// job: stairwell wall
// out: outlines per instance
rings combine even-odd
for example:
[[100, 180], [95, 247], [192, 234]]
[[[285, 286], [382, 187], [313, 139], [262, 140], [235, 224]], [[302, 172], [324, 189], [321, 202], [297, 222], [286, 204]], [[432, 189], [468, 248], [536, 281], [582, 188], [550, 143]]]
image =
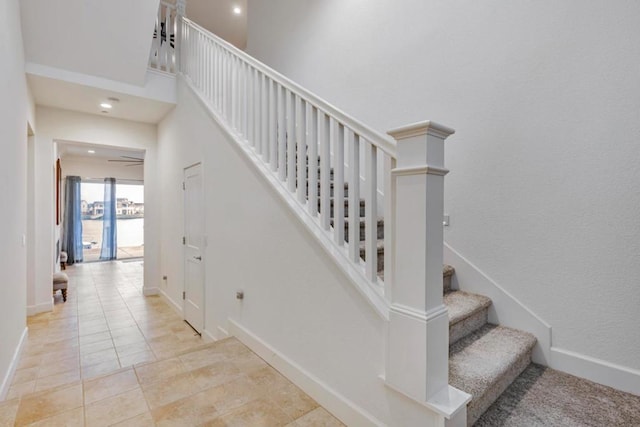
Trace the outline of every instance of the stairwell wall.
[[586, 3], [575, 0], [525, 3], [423, 0], [350, 2], [335, 0], [276, 0], [268, 2], [249, 0], [248, 52], [352, 115], [382, 131], [413, 121], [432, 119], [454, 127], [457, 133], [446, 144], [446, 166], [452, 170], [446, 179], [445, 212], [451, 216], [451, 226], [445, 229], [445, 242], [553, 327], [553, 346], [602, 363], [627, 369], [640, 379], [640, 336], [629, 331], [640, 322], [640, 271], [636, 265], [640, 255], [640, 204], [638, 156], [640, 97], [639, 63], [640, 5], [636, 2]]
[[20, 4], [18, 0], [0, 1], [0, 84], [0, 145], [2, 152], [2, 167], [0, 171], [0, 197], [5, 203], [5, 208], [0, 210], [0, 223], [4, 229], [0, 243], [0, 271], [4, 274], [1, 287], [0, 310], [2, 317], [0, 324], [0, 400], [4, 398], [16, 367], [21, 346], [26, 335], [26, 316], [27, 248], [27, 125], [35, 129], [35, 119], [33, 99], [28, 89], [24, 73], [24, 59], [20, 20]]
[[[162, 274], [168, 276], [162, 290], [175, 307], [181, 309], [184, 280], [182, 241], [184, 218], [182, 182], [185, 167], [202, 161], [205, 195], [205, 226], [208, 244], [203, 254], [205, 266], [205, 335], [223, 338], [229, 331], [240, 336], [257, 351], [266, 349], [295, 372], [290, 378], [301, 385], [301, 378], [311, 379], [312, 387], [304, 389], [350, 425], [416, 425], [419, 418], [426, 426], [435, 424], [435, 415], [386, 388], [380, 376], [384, 373], [384, 356], [385, 322], [366, 301], [284, 203], [266, 180], [204, 108], [180, 78], [178, 106], [159, 125], [158, 157], [162, 191]], [[242, 301], [235, 299], [238, 289], [245, 293]]]

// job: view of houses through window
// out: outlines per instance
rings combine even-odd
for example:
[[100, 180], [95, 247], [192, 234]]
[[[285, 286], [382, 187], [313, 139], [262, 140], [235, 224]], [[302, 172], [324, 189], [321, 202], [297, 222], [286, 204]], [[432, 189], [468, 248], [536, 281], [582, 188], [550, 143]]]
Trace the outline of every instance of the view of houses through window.
[[[143, 239], [144, 233], [144, 185], [116, 184], [116, 196], [117, 200], [116, 209], [117, 242], [118, 246], [117, 258], [121, 259], [142, 257], [144, 253]], [[83, 234], [83, 257], [85, 262], [99, 260], [102, 241], [104, 205], [104, 183], [82, 182], [81, 187], [81, 203]]]

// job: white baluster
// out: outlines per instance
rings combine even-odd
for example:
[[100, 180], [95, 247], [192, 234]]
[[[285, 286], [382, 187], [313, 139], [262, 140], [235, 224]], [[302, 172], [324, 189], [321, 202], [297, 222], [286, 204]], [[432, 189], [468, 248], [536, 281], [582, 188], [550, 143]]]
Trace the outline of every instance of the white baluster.
[[[384, 175], [383, 190], [384, 194], [383, 205], [384, 211], [383, 215], [384, 219], [384, 248], [393, 248], [395, 244], [394, 241], [394, 234], [392, 231], [392, 226], [394, 222], [394, 211], [393, 207], [394, 201], [392, 195], [392, 181], [391, 172], [396, 166], [396, 159], [384, 153], [384, 170], [383, 177]], [[392, 250], [385, 250], [384, 255], [384, 274], [385, 294], [390, 300], [393, 283], [393, 273]]]
[[308, 151], [308, 160], [307, 164], [309, 172], [308, 175], [307, 189], [308, 197], [308, 205], [309, 213], [315, 218], [318, 213], [318, 148], [317, 135], [318, 121], [317, 117], [318, 113], [316, 108], [309, 103], [307, 103], [306, 114], [306, 124]]
[[172, 29], [171, 22], [172, 24], [171, 17], [171, 9], [167, 4], [165, 11], [166, 16], [165, 19], [165, 24], [166, 42], [165, 40], [166, 48], [166, 58], [165, 69], [167, 72], [171, 72], [171, 57], [173, 49], [171, 47], [170, 39], [171, 27]]
[[306, 133], [305, 125], [306, 125], [305, 103], [299, 96], [295, 96], [295, 115], [296, 121], [295, 125], [296, 131], [296, 137], [298, 149], [297, 156], [297, 200], [302, 204], [306, 204], [306, 188], [307, 166], [307, 156]]
[[247, 82], [247, 121], [248, 119], [247, 127], [248, 139], [251, 146], [255, 146], [255, 142], [256, 136], [254, 131], [255, 113], [254, 108], [255, 98], [254, 83], [255, 79], [254, 78], [255, 70], [251, 66], [248, 71]]
[[285, 99], [286, 103], [286, 121], [287, 125], [286, 128], [287, 150], [287, 186], [290, 192], [295, 192], [296, 184], [295, 182], [296, 178], [296, 150], [295, 121], [294, 94], [287, 90]]
[[281, 181], [286, 181], [286, 126], [285, 115], [286, 117], [285, 108], [285, 90], [282, 86], [278, 85], [277, 94], [277, 128], [278, 136], [278, 176]]
[[[349, 146], [349, 185], [348, 191], [349, 207], [349, 257], [352, 262], [356, 263], [360, 263], [360, 217], [359, 213], [360, 199], [359, 191], [360, 175], [360, 139], [359, 135], [354, 133], [354, 137]], [[336, 189], [334, 194], [339, 194]]]
[[366, 258], [365, 271], [367, 279], [375, 283], [377, 282], [377, 241], [378, 243], [377, 223], [377, 147], [366, 140], [365, 145], [365, 241], [365, 254]]
[[268, 87], [267, 85], [269, 80], [264, 74], [262, 75], [260, 91], [261, 89], [261, 102], [260, 106], [261, 114], [261, 137], [262, 141], [261, 150], [261, 154], [265, 162], [269, 161], [270, 148], [269, 146], [268, 123]]
[[334, 220], [334, 241], [339, 246], [344, 246], [345, 241], [344, 230], [344, 196], [337, 194], [337, 189], [344, 189], [344, 142], [345, 130], [343, 125], [333, 120], [331, 123], [332, 127], [331, 132], [334, 143], [334, 165], [333, 169], [334, 173], [333, 222]]
[[263, 76], [261, 72], [257, 72], [255, 82], [255, 92], [256, 96], [254, 110], [255, 108], [255, 117], [256, 151], [258, 154], [262, 154], [262, 146], [264, 142], [263, 138], [262, 129], [262, 80]]
[[[330, 200], [331, 196], [330, 181], [330, 118], [324, 113], [318, 110], [318, 137], [320, 153], [320, 179], [321, 183], [320, 190], [320, 220], [322, 228], [329, 231], [330, 223]], [[338, 195], [345, 190], [334, 187], [334, 195]]]
[[269, 79], [269, 121], [268, 119], [269, 127], [269, 140], [270, 154], [269, 158], [271, 171], [277, 171], [278, 165], [278, 154], [277, 131], [277, 96], [276, 98], [277, 85], [273, 80]]

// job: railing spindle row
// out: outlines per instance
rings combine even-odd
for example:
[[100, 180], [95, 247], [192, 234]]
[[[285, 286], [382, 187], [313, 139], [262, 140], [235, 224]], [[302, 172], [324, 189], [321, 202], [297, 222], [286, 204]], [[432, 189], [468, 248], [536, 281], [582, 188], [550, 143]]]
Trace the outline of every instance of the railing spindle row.
[[[378, 156], [381, 151], [387, 160], [393, 159], [351, 125], [330, 113], [234, 52], [231, 47], [207, 34], [189, 20], [182, 28], [181, 64], [183, 73], [201, 93], [205, 100], [255, 152], [257, 156], [277, 178], [312, 218], [316, 218], [320, 227], [330, 234], [330, 238], [348, 259], [360, 267], [367, 280], [378, 284], [378, 185], [377, 180]], [[365, 200], [364, 218], [361, 217], [361, 194]], [[361, 234], [361, 222], [365, 232]]]

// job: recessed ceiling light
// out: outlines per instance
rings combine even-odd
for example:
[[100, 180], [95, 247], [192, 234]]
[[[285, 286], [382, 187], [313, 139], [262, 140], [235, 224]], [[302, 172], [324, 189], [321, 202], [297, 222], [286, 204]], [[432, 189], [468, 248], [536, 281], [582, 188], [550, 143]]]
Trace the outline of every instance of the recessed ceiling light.
[[91, 154], [95, 154], [95, 150], [88, 150], [88, 153]]
[[233, 13], [237, 15], [240, 15], [242, 13], [242, 9], [239, 7], [237, 6], [233, 8]]
[[112, 107], [113, 106], [109, 103], [103, 102], [105, 103], [101, 103], [100, 106], [105, 109], [111, 109]]

